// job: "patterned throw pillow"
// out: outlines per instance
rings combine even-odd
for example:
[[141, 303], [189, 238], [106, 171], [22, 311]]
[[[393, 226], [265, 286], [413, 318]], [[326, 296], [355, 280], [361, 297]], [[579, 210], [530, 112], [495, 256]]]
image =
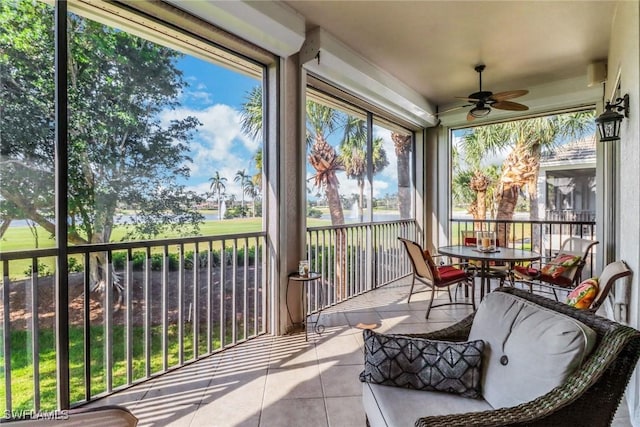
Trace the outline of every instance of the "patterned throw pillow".
[[555, 279], [562, 275], [568, 268], [572, 267], [577, 264], [581, 257], [577, 255], [566, 254], [560, 253], [548, 264], [544, 266], [541, 270], [543, 274], [547, 274]]
[[419, 390], [449, 392], [472, 398], [478, 398], [481, 394], [480, 382], [482, 353], [484, 348], [484, 341], [480, 340], [465, 342], [449, 342], [395, 335], [379, 334], [370, 330], [363, 331], [365, 346], [365, 359], [364, 370], [360, 375], [360, 381]]
[[594, 277], [594, 278], [587, 279], [582, 282], [572, 291], [568, 295], [566, 303], [569, 305], [579, 309], [588, 309], [591, 305], [598, 292], [599, 283], [598, 282], [598, 278]]

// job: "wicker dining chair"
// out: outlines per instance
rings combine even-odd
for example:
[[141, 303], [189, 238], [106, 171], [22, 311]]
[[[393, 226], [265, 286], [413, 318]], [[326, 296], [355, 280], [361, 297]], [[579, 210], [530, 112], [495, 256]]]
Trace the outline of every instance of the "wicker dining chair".
[[[409, 303], [411, 299], [416, 281], [426, 285], [431, 291], [430, 301], [425, 316], [428, 319], [431, 309], [437, 307], [452, 305], [471, 305], [475, 311], [475, 296], [474, 281], [471, 274], [461, 268], [455, 267], [460, 264], [436, 265], [429, 251], [425, 251], [418, 243], [404, 238], [398, 238], [404, 245], [411, 262], [413, 273], [412, 282], [407, 302]], [[463, 301], [459, 302], [451, 297], [450, 287], [459, 284], [466, 286], [471, 294], [471, 302]], [[440, 289], [446, 289], [448, 293], [449, 303], [439, 303], [435, 305], [433, 303], [436, 291]]]

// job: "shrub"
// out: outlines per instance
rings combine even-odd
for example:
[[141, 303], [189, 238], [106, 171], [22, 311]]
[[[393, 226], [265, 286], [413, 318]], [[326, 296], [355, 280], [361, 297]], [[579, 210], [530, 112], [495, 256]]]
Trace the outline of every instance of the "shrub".
[[307, 216], [311, 218], [321, 218], [322, 214], [322, 211], [318, 209], [313, 208], [309, 208], [307, 211]]
[[75, 258], [72, 257], [68, 259], [68, 272], [80, 272], [84, 271], [84, 265], [81, 263]]
[[241, 218], [246, 217], [248, 212], [248, 209], [245, 205], [244, 209], [242, 206], [232, 206], [225, 211], [224, 219]]
[[[146, 260], [146, 253], [143, 251], [137, 251], [132, 253], [131, 262], [132, 260], [132, 266], [134, 270], [143, 270]], [[118, 270], [122, 270], [125, 268], [126, 256], [126, 252], [114, 252], [112, 256], [112, 261], [114, 269]], [[164, 254], [160, 253], [151, 253], [151, 270], [156, 271], [162, 271]], [[169, 271], [177, 271], [179, 267], [179, 256], [175, 253], [169, 253], [168, 260], [169, 258]]]
[[[37, 265], [37, 273], [40, 277], [53, 275], [53, 272], [49, 266], [43, 263], [39, 262]], [[33, 272], [31, 264], [23, 273], [27, 276], [31, 276]]]

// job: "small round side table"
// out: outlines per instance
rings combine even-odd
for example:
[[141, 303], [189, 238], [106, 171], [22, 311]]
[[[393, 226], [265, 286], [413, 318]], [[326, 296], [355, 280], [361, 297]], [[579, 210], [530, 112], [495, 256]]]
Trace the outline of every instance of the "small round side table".
[[308, 324], [313, 324], [315, 333], [320, 335], [324, 332], [325, 326], [319, 323], [321, 313], [323, 304], [322, 299], [322, 292], [321, 295], [321, 301], [320, 308], [317, 314], [315, 321], [309, 321], [310, 314], [306, 312], [307, 308], [306, 297], [312, 283], [322, 278], [322, 275], [317, 272], [310, 272], [305, 276], [300, 275], [297, 271], [289, 275], [289, 280], [287, 286], [287, 295], [288, 293], [289, 281], [299, 282], [303, 285], [302, 300], [302, 306], [305, 313], [305, 320], [303, 323], [305, 331], [305, 341], [308, 341], [308, 335], [307, 330]]

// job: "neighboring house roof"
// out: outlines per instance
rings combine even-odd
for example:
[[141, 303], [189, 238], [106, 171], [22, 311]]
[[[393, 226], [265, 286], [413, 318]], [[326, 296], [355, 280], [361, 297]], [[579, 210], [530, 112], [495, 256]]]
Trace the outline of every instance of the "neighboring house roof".
[[551, 151], [543, 153], [541, 157], [541, 167], [562, 163], [561, 164], [581, 163], [579, 164], [590, 163], [596, 164], [596, 138], [594, 133], [593, 135], [583, 139], [567, 143]]

